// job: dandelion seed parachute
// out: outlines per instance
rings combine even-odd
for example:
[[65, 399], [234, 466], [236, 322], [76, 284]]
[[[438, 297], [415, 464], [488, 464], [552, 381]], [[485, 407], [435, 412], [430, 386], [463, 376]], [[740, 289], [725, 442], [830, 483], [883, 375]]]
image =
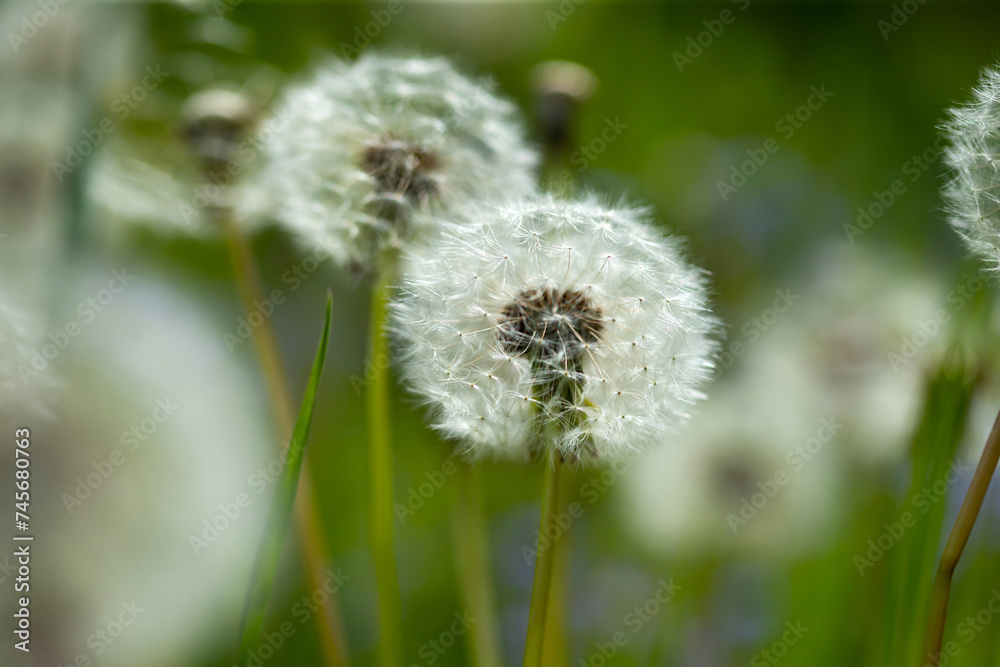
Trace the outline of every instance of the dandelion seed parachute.
[[433, 243], [417, 247], [405, 256], [401, 295], [392, 306], [392, 330], [400, 344], [400, 370], [408, 386], [433, 408], [433, 423], [445, 436], [462, 441], [467, 456], [524, 459], [539, 442], [538, 433], [554, 424], [543, 438], [567, 458], [586, 462], [618, 459], [667, 440], [703, 396], [701, 389], [712, 371], [717, 322], [709, 311], [705, 273], [684, 261], [678, 240], [663, 237], [648, 225], [644, 210], [603, 206], [594, 196], [574, 203], [539, 194], [512, 204], [481, 204], [442, 225]]
[[992, 271], [1000, 271], [1000, 71], [994, 68], [985, 68], [975, 89], [973, 102], [951, 109], [943, 129], [951, 144], [944, 152], [944, 161], [953, 170], [943, 190], [951, 223], [974, 253], [986, 259]]
[[275, 192], [276, 216], [312, 247], [322, 248], [340, 263], [369, 273], [377, 253], [418, 235], [432, 224], [429, 214], [452, 210], [476, 198], [498, 195], [516, 197], [533, 190], [538, 157], [526, 143], [515, 105], [494, 95], [488, 86], [464, 77], [444, 58], [399, 58], [366, 53], [353, 63], [333, 60], [320, 67], [311, 80], [291, 89], [262, 134], [269, 166], [263, 182]]

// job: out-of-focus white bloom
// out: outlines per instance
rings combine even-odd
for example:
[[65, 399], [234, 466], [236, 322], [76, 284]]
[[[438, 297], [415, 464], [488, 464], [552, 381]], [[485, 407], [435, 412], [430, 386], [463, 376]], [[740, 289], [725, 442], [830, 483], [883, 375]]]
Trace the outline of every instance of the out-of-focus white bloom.
[[223, 88], [211, 88], [190, 96], [181, 109], [178, 130], [185, 141], [114, 137], [97, 153], [88, 182], [88, 193], [102, 215], [102, 223], [121, 222], [129, 225], [142, 224], [161, 232], [207, 237], [221, 233], [216, 214], [221, 211], [245, 227], [253, 227], [268, 208], [267, 193], [244, 174], [257, 166], [261, 138], [253, 133], [258, 113], [257, 105], [247, 95]]
[[836, 448], [841, 421], [830, 414], [809, 414], [781, 402], [780, 379], [769, 379], [765, 374], [718, 385], [676, 447], [661, 448], [634, 461], [621, 483], [620, 507], [624, 513], [624, 524], [637, 542], [653, 552], [671, 556], [697, 557], [709, 553], [733, 553], [763, 556], [793, 556], [820, 546], [837, 514], [837, 500], [843, 473]]
[[263, 182], [276, 190], [277, 216], [308, 243], [326, 250], [338, 262], [367, 273], [379, 251], [418, 236], [439, 215], [472, 200], [496, 195], [518, 197], [534, 188], [537, 156], [526, 143], [515, 105], [494, 95], [488, 86], [461, 76], [445, 58], [388, 57], [367, 52], [354, 63], [333, 60], [321, 66], [311, 80], [291, 89], [262, 134], [270, 139], [266, 153], [270, 160]]
[[[41, 614], [61, 618], [59, 635], [45, 643], [46, 664], [71, 664], [75, 655], [94, 649], [93, 633], [120, 614], [124, 604], [143, 611], [100, 656], [102, 665], [155, 667], [188, 664], [204, 658], [207, 651], [231, 651], [229, 637], [220, 635], [213, 620], [238, 617], [274, 478], [256, 471], [280, 464], [277, 445], [252, 371], [227, 349], [221, 335], [229, 318], [199, 303], [161, 279], [139, 273], [91, 322], [79, 317], [80, 331], [59, 358], [65, 384], [59, 423], [33, 436], [52, 459], [45, 462], [49, 487], [42, 538], [49, 547], [39, 565], [54, 578], [37, 601]], [[90, 296], [108, 280], [104, 269], [74, 272], [71, 305]], [[234, 499], [245, 493], [252, 505], [237, 508]]]
[[865, 465], [892, 462], [904, 454], [919, 413], [926, 373], [949, 339], [947, 331], [957, 304], [948, 302], [942, 280], [927, 269], [890, 252], [874, 252], [855, 244], [839, 243], [824, 248], [815, 256], [816, 273], [800, 283], [790, 281], [787, 290], [796, 300], [772, 320], [773, 311], [756, 314], [759, 327], [749, 320], [751, 335], [741, 340], [749, 350], [732, 369], [742, 375], [782, 379], [774, 384], [788, 410], [811, 414], [835, 414], [845, 423], [839, 445], [852, 460]]
[[944, 160], [953, 170], [951, 177], [942, 192], [948, 204], [951, 224], [964, 239], [972, 251], [984, 258], [993, 271], [1000, 269], [1000, 155], [1000, 73], [992, 67], [983, 68], [979, 84], [974, 90], [974, 100], [969, 104], [951, 109], [944, 131], [951, 144], [944, 153]]
[[52, 374], [41, 375], [35, 371], [32, 362], [44, 342], [41, 327], [36, 317], [8, 293], [0, 291], [0, 416], [4, 415], [9, 419], [15, 418], [22, 419], [32, 416], [48, 414], [45, 394], [58, 384]]
[[522, 457], [538, 444], [551, 445], [568, 458], [611, 460], [668, 440], [699, 399], [713, 366], [715, 320], [709, 313], [705, 273], [684, 261], [678, 240], [664, 237], [649, 225], [644, 211], [601, 205], [594, 197], [574, 203], [540, 195], [511, 204], [480, 204], [460, 219], [444, 223], [434, 242], [407, 255], [402, 294], [393, 307], [392, 329], [402, 342], [401, 369], [408, 386], [434, 408], [433, 422], [446, 436], [462, 440], [469, 456]]

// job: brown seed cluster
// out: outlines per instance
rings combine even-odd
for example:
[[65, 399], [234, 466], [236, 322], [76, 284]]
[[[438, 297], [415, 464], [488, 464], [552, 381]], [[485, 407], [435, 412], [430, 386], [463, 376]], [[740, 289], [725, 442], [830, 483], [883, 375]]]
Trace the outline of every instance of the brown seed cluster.
[[222, 171], [234, 157], [239, 144], [249, 135], [257, 121], [257, 110], [249, 99], [240, 94], [220, 89], [212, 89], [195, 94], [187, 100], [182, 111], [181, 133], [202, 162], [204, 168], [209, 171]]
[[527, 354], [537, 359], [564, 362], [577, 361], [585, 346], [599, 341], [604, 325], [602, 312], [582, 290], [526, 289], [503, 309], [499, 329], [499, 337], [502, 348], [510, 355]]
[[413, 202], [420, 202], [436, 194], [438, 186], [434, 173], [441, 164], [437, 154], [415, 144], [397, 140], [385, 140], [366, 149], [362, 157], [362, 168], [374, 178], [379, 191], [384, 194], [394, 194], [402, 196]]

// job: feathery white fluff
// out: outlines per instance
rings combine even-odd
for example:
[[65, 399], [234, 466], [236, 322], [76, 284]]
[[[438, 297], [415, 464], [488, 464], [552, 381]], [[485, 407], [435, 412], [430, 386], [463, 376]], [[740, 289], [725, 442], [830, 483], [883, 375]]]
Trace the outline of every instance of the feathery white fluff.
[[717, 323], [709, 311], [705, 273], [684, 260], [678, 240], [664, 237], [650, 226], [644, 210], [605, 206], [593, 197], [573, 202], [538, 195], [510, 204], [481, 204], [444, 223], [433, 243], [417, 247], [405, 257], [401, 294], [392, 307], [392, 329], [400, 343], [401, 373], [411, 389], [433, 407], [433, 424], [448, 437], [460, 440], [469, 457], [525, 458], [539, 443], [554, 447], [568, 459], [605, 462], [653, 445], [664, 444], [703, 395], [701, 389], [712, 371]]
[[972, 102], [949, 110], [949, 119], [944, 126], [945, 134], [951, 143], [944, 153], [944, 160], [953, 171], [942, 192], [948, 206], [950, 223], [963, 238], [972, 251], [986, 259], [992, 271], [1000, 270], [1000, 162], [1000, 71], [988, 67], [983, 70]]
[[534, 188], [537, 154], [527, 145], [515, 105], [494, 95], [488, 86], [463, 76], [444, 58], [399, 58], [366, 53], [353, 63], [332, 60], [322, 65], [311, 79], [290, 90], [273, 118], [262, 130], [269, 165], [263, 182], [275, 192], [276, 215], [311, 246], [323, 248], [338, 262], [368, 272], [378, 252], [415, 237], [432, 224], [432, 216], [490, 195], [516, 197]]

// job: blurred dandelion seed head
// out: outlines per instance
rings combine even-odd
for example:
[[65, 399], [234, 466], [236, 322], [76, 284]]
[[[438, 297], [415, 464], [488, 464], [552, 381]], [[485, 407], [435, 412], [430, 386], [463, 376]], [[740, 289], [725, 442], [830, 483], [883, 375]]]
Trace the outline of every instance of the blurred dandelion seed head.
[[489, 85], [464, 77], [444, 58], [398, 58], [366, 53], [353, 63], [333, 60], [320, 67], [311, 80], [289, 90], [273, 121], [261, 130], [270, 167], [264, 175], [265, 187], [273, 189], [277, 217], [309, 245], [321, 247], [340, 263], [369, 272], [379, 251], [399, 246], [429, 230], [436, 216], [482, 197], [501, 195], [515, 197], [533, 190], [538, 157], [526, 142], [516, 106], [496, 96]]
[[979, 83], [973, 90], [973, 101], [948, 111], [949, 117], [943, 128], [950, 145], [944, 152], [945, 163], [953, 170], [943, 190], [951, 223], [974, 253], [984, 258], [993, 272], [1000, 270], [1000, 71], [989, 67], [983, 69]]
[[684, 261], [678, 240], [661, 236], [649, 226], [645, 211], [601, 204], [594, 196], [575, 203], [539, 194], [516, 203], [478, 205], [443, 223], [433, 245], [417, 245], [406, 255], [402, 294], [393, 305], [392, 328], [400, 343], [401, 372], [411, 389], [433, 408], [433, 424], [447, 436], [461, 441], [468, 456], [525, 459], [547, 425], [557, 424], [545, 440], [567, 459], [622, 459], [635, 450], [661, 443], [690, 415], [712, 370], [717, 324], [708, 307], [705, 273]]
[[247, 97], [239, 93], [223, 89], [210, 89], [191, 96], [185, 103], [181, 111], [181, 132], [207, 172], [222, 170], [234, 156], [241, 142], [252, 132], [258, 117], [258, 111]]
[[699, 557], [714, 553], [790, 558], [821, 548], [836, 520], [844, 487], [843, 466], [834, 443], [822, 448], [809, 461], [795, 452], [816, 435], [821, 420], [802, 409], [790, 410], [787, 403], [760, 386], [760, 374], [720, 382], [681, 438], [681, 446], [657, 449], [648, 453], [628, 468], [619, 499], [624, 527], [639, 545], [653, 553], [671, 556]]

